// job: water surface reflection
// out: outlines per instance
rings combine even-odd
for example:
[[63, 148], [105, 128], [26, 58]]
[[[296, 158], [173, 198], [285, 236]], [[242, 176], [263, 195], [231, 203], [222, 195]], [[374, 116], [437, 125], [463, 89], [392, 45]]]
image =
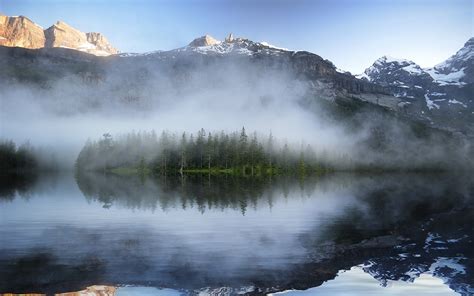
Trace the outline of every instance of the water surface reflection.
[[406, 175], [359, 176], [343, 174], [301, 180], [285, 178], [261, 179], [210, 178], [206, 177], [157, 179], [96, 174], [42, 177], [27, 189], [2, 189], [9, 193], [0, 198], [0, 237], [4, 238], [0, 247], [0, 292], [46, 292], [51, 293], [80, 290], [92, 285], [134, 285], [175, 289], [186, 294], [225, 288], [228, 294], [244, 293], [261, 294], [292, 289], [302, 290], [318, 286], [336, 277], [340, 271], [363, 264], [363, 271], [383, 285], [401, 280], [410, 282], [421, 275], [431, 274], [445, 283], [446, 287], [467, 295], [472, 292], [473, 245], [472, 240], [474, 216], [472, 205], [474, 186], [468, 177], [449, 175]]

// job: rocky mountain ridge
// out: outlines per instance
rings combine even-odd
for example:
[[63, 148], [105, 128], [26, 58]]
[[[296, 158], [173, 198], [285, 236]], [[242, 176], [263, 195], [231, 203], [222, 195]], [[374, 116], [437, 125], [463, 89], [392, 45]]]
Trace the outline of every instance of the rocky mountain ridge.
[[0, 46], [20, 47], [32, 49], [60, 47], [68, 48], [81, 51], [100, 56], [105, 56], [119, 53], [101, 33], [92, 32], [90, 33], [84, 33], [76, 29], [61, 21], [56, 22], [54, 25], [44, 30], [43, 28], [24, 16], [8, 16], [0, 15]]
[[378, 59], [360, 75], [355, 75], [360, 79], [381, 85], [393, 95], [401, 100], [406, 107], [413, 109], [422, 117], [431, 122], [447, 124], [473, 132], [474, 112], [474, 38], [470, 38], [463, 47], [447, 60], [431, 68], [423, 68], [412, 61], [404, 59], [399, 59], [385, 56]]
[[356, 75], [359, 78], [387, 85], [406, 85], [410, 86], [414, 85], [412, 81], [403, 76], [407, 74], [413, 79], [423, 77], [426, 82], [431, 82], [440, 86], [462, 86], [474, 82], [473, 78], [474, 70], [474, 37], [468, 40], [461, 49], [448, 59], [438, 64], [431, 68], [423, 68], [412, 61], [405, 59], [400, 59], [387, 56], [384, 56], [376, 60], [373, 65], [366, 69], [363, 74]]
[[[369, 102], [379, 101], [383, 107], [392, 108], [397, 108], [398, 98], [391, 102], [387, 97], [391, 97], [380, 85], [357, 79], [348, 72], [341, 72], [331, 61], [324, 59], [318, 55], [307, 51], [295, 51], [277, 47], [264, 42], [257, 42], [241, 37], [234, 37], [232, 33], [222, 42], [208, 35], [194, 39], [189, 45], [168, 51], [158, 51], [146, 53], [128, 53], [118, 54], [113, 58], [120, 58], [122, 62], [128, 64], [132, 61], [136, 64], [143, 62], [150, 64], [156, 63], [163, 64], [186, 64], [187, 69], [206, 61], [206, 63], [217, 62], [221, 63], [234, 62], [245, 64], [250, 61], [253, 65], [261, 65], [265, 68], [280, 69], [293, 74], [308, 82], [310, 90], [326, 100], [333, 101], [338, 98], [347, 98], [349, 94], [358, 99]], [[330, 89], [329, 93], [327, 85]]]

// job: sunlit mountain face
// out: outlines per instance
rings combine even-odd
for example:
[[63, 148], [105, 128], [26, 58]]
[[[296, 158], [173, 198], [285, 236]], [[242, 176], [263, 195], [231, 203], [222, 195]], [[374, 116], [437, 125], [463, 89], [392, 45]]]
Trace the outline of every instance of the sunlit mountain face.
[[429, 4], [415, 0], [409, 3], [357, 3], [321, 1], [202, 1], [198, 3], [149, 1], [128, 1], [79, 4], [66, 1], [17, 1], [0, 4], [0, 295], [289, 295], [474, 295], [473, 268], [474, 129], [473, 76], [474, 41], [468, 28], [472, 22], [472, 2], [461, 0]]

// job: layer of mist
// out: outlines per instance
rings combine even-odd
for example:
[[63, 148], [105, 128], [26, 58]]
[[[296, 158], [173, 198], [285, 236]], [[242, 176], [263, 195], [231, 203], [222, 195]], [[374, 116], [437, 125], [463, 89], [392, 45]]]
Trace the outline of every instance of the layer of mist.
[[361, 164], [387, 166], [396, 165], [409, 167], [438, 165], [471, 166], [465, 161], [473, 150], [469, 141], [449, 137], [442, 133], [431, 134], [430, 128], [423, 127], [419, 130], [383, 110], [369, 107], [350, 110], [346, 117], [334, 101], [337, 97], [334, 93], [330, 82], [319, 82], [320, 90], [316, 94], [310, 86], [314, 84], [281, 67], [264, 66], [243, 59], [227, 61], [204, 62], [161, 64], [142, 59], [132, 61], [111, 59], [103, 65], [97, 64], [98, 70], [51, 79], [41, 84], [13, 82], [0, 89], [1, 123], [1, 137], [20, 143], [29, 140], [33, 145], [44, 146], [56, 152], [64, 167], [71, 167], [79, 151], [88, 138], [97, 139], [104, 133], [118, 135], [133, 131], [169, 130], [177, 133], [192, 132], [201, 128], [208, 130], [230, 132], [245, 127], [263, 134], [272, 133], [276, 138], [298, 144], [309, 144], [329, 160], [347, 159]]

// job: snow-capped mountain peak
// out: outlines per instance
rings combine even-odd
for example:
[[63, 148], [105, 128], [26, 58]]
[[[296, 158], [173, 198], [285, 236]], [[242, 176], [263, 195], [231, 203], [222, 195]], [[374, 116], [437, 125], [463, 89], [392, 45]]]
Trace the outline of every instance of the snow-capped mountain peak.
[[404, 77], [408, 75], [423, 75], [423, 71], [421, 67], [412, 61], [405, 59], [401, 59], [388, 56], [383, 56], [376, 60], [373, 65], [366, 69], [363, 74], [356, 75], [356, 77], [368, 80], [372, 82], [383, 84], [389, 84], [382, 81], [386, 78], [381, 79], [381, 77], [385, 77], [389, 76], [393, 77], [393, 81], [390, 82], [400, 85], [406, 83]]
[[435, 82], [440, 85], [453, 85], [460, 86], [474, 82], [474, 38], [470, 38], [460, 50], [458, 50], [455, 54], [445, 61], [431, 68], [426, 69], [426, 72], [430, 74]]
[[298, 51], [293, 51], [286, 48], [278, 47], [265, 42], [256, 42], [246, 38], [240, 37], [236, 37], [232, 34], [230, 34], [222, 41], [206, 34], [193, 40], [186, 46], [167, 51], [157, 51], [142, 53], [122, 53], [117, 56], [124, 57], [149, 56], [156, 56], [156, 55], [173, 57], [183, 53], [195, 53], [205, 55], [217, 56], [226, 55], [239, 55], [250, 56], [257, 54], [276, 56], [287, 53], [295, 53]]
[[447, 60], [431, 68], [422, 68], [412, 61], [384, 56], [378, 59], [360, 75], [356, 75], [357, 78], [366, 80], [384, 86], [392, 95], [404, 100], [403, 104], [421, 116], [430, 120], [451, 122], [456, 118], [461, 123], [466, 122], [461, 118], [472, 118], [474, 111], [474, 104], [472, 96], [472, 89], [474, 82], [474, 38], [470, 38], [463, 47]]
[[376, 60], [374, 64], [400, 64], [400, 65], [412, 63], [411, 61], [404, 59], [395, 58], [390, 56], [385, 55], [380, 58]]
[[451, 56], [450, 58], [445, 61], [434, 66], [433, 68], [439, 72], [450, 71], [454, 70], [457, 71], [459, 70], [459, 64], [463, 62], [467, 62], [470, 60], [474, 59], [474, 36], [467, 41], [461, 49], [457, 51], [455, 55]]
[[202, 36], [195, 39], [187, 46], [173, 50], [180, 52], [186, 52], [188, 51], [208, 55], [236, 54], [241, 55], [251, 55], [255, 53], [264, 53], [273, 55], [277, 55], [282, 52], [291, 52], [290, 50], [272, 45], [266, 42], [257, 42], [241, 37], [235, 37], [232, 33], [227, 36], [224, 41], [220, 41], [209, 35]]
[[412, 61], [404, 59], [400, 59], [387, 56], [384, 56], [376, 60], [373, 65], [366, 69], [364, 73], [356, 77], [364, 79], [384, 85], [391, 85], [395, 84], [399, 85], [401, 81], [405, 83], [412, 78], [405, 75], [402, 71], [406, 72], [411, 76], [429, 76], [432, 83], [442, 86], [448, 85], [459, 86], [474, 82], [474, 38], [470, 38], [463, 47], [447, 60], [431, 68], [422, 68]]
[[390, 70], [401, 69], [407, 72], [415, 74], [419, 74], [421, 70], [421, 67], [412, 61], [405, 59], [396, 58], [388, 56], [383, 56], [375, 61], [371, 68], [379, 69], [385, 67], [385, 68], [389, 68]]

